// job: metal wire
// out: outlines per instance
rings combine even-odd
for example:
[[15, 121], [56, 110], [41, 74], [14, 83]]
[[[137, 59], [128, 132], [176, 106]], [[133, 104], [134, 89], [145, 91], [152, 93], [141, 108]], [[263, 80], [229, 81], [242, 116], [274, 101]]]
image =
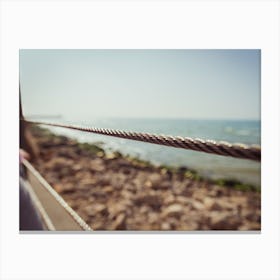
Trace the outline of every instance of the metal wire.
[[72, 129], [87, 132], [117, 137], [127, 139], [139, 141], [185, 149], [198, 151], [207, 153], [233, 157], [237, 158], [248, 159], [256, 161], [261, 161], [261, 149], [259, 145], [248, 145], [237, 143], [233, 144], [226, 142], [222, 141], [218, 142], [211, 140], [204, 140], [197, 138], [193, 138], [177, 136], [155, 135], [157, 134], [143, 133], [133, 132], [102, 128], [86, 127], [84, 126], [54, 123], [39, 121], [34, 121], [22, 119], [22, 121], [39, 125], [43, 125], [59, 127]]

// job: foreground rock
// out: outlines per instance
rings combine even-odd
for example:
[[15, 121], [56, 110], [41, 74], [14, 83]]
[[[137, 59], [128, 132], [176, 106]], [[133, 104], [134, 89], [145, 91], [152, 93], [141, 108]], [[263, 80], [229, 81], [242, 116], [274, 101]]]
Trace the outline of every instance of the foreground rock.
[[100, 148], [86, 144], [82, 145], [65, 137], [58, 137], [38, 129], [33, 129], [33, 135], [40, 149], [40, 157], [34, 162], [35, 166], [56, 191], [61, 194], [70, 206], [95, 230], [259, 230], [261, 226], [260, 193], [253, 191], [241, 191], [226, 187], [222, 187], [193, 175], [191, 171], [184, 168], [172, 171], [164, 167], [156, 167], [138, 160], [124, 157], [118, 153], [108, 155]]

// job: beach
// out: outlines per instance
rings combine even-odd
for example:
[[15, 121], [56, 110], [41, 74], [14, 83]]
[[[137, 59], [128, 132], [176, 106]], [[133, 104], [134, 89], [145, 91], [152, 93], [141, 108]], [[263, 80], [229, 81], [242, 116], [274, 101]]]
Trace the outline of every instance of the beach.
[[106, 151], [98, 144], [81, 143], [68, 137], [55, 135], [48, 130], [33, 126], [31, 130], [32, 136], [38, 147], [39, 155], [31, 162], [47, 181], [82, 218], [95, 230], [128, 230], [132, 231], [145, 230], [182, 230], [186, 231], [197, 230], [261, 230], [261, 194], [259, 188], [233, 180], [212, 180], [205, 178], [194, 170], [184, 166], [177, 168], [164, 165], [158, 166], [131, 156], [124, 155], [119, 152]]

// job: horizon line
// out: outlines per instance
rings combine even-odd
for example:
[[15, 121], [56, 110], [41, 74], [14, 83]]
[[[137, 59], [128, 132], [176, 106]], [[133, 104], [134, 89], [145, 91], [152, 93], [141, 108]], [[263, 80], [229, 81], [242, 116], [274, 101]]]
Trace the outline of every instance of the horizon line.
[[[170, 120], [194, 120], [209, 121], [213, 120], [214, 121], [261, 121], [261, 118], [232, 118], [224, 117], [226, 118], [208, 117], [210, 118], [205, 117], [201, 118], [197, 117], [173, 117], [153, 116], [146, 116], [142, 117], [138, 116], [91, 116], [91, 118], [96, 119], [144, 119], [149, 120], [147, 119]], [[62, 119], [68, 118], [70, 117], [66, 114], [67, 115], [61, 114], [28, 114], [24, 117], [29, 118], [56, 118], [58, 117]], [[81, 117], [84, 117], [86, 115], [81, 114]], [[79, 116], [75, 116], [72, 118], [76, 118]]]

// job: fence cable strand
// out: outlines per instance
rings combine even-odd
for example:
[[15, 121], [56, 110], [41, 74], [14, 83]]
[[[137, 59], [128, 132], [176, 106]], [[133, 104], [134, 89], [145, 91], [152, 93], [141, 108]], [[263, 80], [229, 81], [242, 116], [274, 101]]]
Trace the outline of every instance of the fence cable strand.
[[177, 136], [159, 135], [147, 133], [132, 132], [110, 129], [102, 128], [88, 127], [76, 125], [67, 124], [55, 123], [40, 121], [35, 121], [24, 119], [22, 121], [29, 123], [40, 125], [44, 125], [65, 128], [87, 132], [111, 136], [121, 138], [162, 145], [185, 149], [198, 151], [207, 153], [233, 157], [237, 158], [248, 159], [256, 161], [261, 161], [261, 147], [258, 145], [248, 145], [237, 143], [232, 144], [224, 141], [203, 140], [198, 138], [194, 138]]

